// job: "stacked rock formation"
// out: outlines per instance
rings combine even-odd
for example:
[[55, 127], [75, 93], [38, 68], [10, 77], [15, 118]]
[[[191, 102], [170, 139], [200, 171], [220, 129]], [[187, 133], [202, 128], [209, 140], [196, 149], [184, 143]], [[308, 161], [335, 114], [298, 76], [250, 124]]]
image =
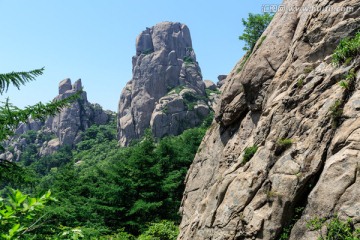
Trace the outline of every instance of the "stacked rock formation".
[[[359, 103], [360, 89], [360, 55], [348, 60], [348, 65], [337, 66], [332, 63], [332, 54], [342, 38], [354, 36], [360, 28], [360, 3], [356, 0], [333, 1], [297, 0], [284, 0], [284, 8], [276, 14], [271, 24], [263, 34], [262, 43], [258, 43], [248, 60], [242, 59], [227, 77], [219, 105], [219, 109], [215, 115], [217, 122], [212, 124], [205, 137], [187, 175], [186, 184], [181, 210], [183, 216], [178, 239], [211, 239], [215, 240], [236, 239], [279, 239], [282, 232], [288, 231], [291, 240], [319, 239], [320, 231], [307, 227], [307, 223], [313, 219], [332, 219], [336, 214], [342, 222], [351, 219], [355, 227], [360, 226], [360, 182], [359, 177], [360, 155], [360, 107]], [[258, 148], [251, 160], [244, 158], [245, 151], [255, 144]], [[345, 79], [352, 79], [354, 88], [341, 87], [338, 82]], [[305, 7], [311, 11], [296, 11]], [[326, 234], [324, 227], [322, 234]]]
[[120, 144], [124, 146], [128, 145], [132, 140], [140, 138], [149, 127], [155, 137], [162, 137], [166, 135], [175, 135], [179, 134], [186, 129], [198, 126], [202, 121], [210, 112], [210, 107], [208, 106], [205, 89], [205, 85], [202, 79], [201, 71], [196, 59], [195, 53], [192, 47], [192, 43], [190, 33], [188, 27], [182, 23], [163, 22], [151, 28], [148, 28], [139, 35], [136, 41], [136, 56], [133, 57], [133, 77], [126, 85], [122, 92], [119, 103], [118, 135]]
[[[57, 150], [60, 146], [65, 145], [72, 147], [81, 140], [81, 133], [92, 125], [95, 124], [106, 124], [109, 120], [110, 113], [103, 110], [100, 105], [88, 103], [86, 91], [83, 91], [79, 99], [70, 104], [70, 106], [65, 108], [55, 116], [47, 118], [44, 122], [31, 120], [29, 122], [21, 124], [14, 134], [16, 134], [15, 138], [11, 142], [11, 143], [15, 149], [16, 154], [18, 158], [24, 145], [29, 144], [25, 141], [20, 139], [16, 140], [22, 134], [30, 130], [38, 131], [38, 135], [54, 136], [54, 138], [48, 141], [43, 141], [40, 139], [36, 139], [36, 142], [40, 149], [39, 155], [46, 155], [51, 154]], [[70, 79], [65, 79], [59, 83], [59, 95], [53, 100], [60, 100], [71, 96], [82, 89], [81, 79], [77, 80], [73, 85]]]

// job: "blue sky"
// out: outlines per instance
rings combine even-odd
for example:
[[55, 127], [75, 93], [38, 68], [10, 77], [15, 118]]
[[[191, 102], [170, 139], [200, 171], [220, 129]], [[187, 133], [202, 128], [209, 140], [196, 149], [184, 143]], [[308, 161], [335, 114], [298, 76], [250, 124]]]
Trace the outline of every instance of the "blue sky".
[[243, 43], [237, 39], [243, 30], [241, 19], [247, 17], [248, 13], [260, 13], [264, 4], [279, 4], [282, 0], [225, 0], [221, 1], [189, 0], [176, 1], [172, 0], [108, 0], [104, 1], [96, 0], [0, 0], [1, 13], [0, 18], [1, 37], [0, 42], [0, 72], [22, 71], [45, 67], [45, 73], [34, 82], [29, 83], [19, 91], [13, 88], [1, 96], [0, 101], [9, 96], [11, 102], [20, 107], [34, 104], [40, 101], [47, 102], [53, 99], [58, 93], [58, 83], [65, 78], [70, 78], [74, 81], [81, 78], [90, 102], [98, 103], [106, 109], [116, 111], [121, 91], [132, 74], [131, 58], [135, 53], [135, 40], [138, 34], [146, 28], [163, 21], [172, 21], [187, 24], [191, 32], [194, 50], [203, 73], [204, 78], [216, 81], [218, 75], [228, 73], [243, 54]]

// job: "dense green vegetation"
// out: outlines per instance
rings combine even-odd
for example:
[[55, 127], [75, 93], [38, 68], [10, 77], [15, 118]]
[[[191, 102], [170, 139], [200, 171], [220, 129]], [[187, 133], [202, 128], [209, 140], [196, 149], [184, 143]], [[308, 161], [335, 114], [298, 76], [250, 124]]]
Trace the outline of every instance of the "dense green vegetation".
[[352, 38], [346, 38], [340, 41], [339, 45], [336, 48], [332, 57], [333, 63], [337, 65], [340, 65], [344, 63], [348, 64], [352, 61], [354, 57], [360, 54], [360, 32], [359, 32]]
[[[21, 163], [27, 170], [25, 185], [23, 179], [17, 183], [12, 183], [12, 186], [32, 195], [37, 195], [51, 189], [53, 195], [58, 201], [51, 204], [45, 211], [41, 226], [32, 231], [40, 240], [62, 231], [61, 226], [66, 226], [71, 229], [78, 227], [86, 239], [98, 239], [102, 236], [117, 237], [121, 235], [121, 239], [132, 239], [133, 235], [142, 237], [138, 239], [173, 239], [160, 237], [148, 237], [152, 234], [158, 235], [165, 234], [176, 235], [177, 228], [170, 225], [177, 225], [180, 219], [178, 212], [184, 188], [183, 182], [188, 168], [192, 161], [206, 129], [206, 126], [188, 130], [179, 136], [171, 137], [166, 137], [160, 140], [155, 140], [149, 132], [138, 142], [127, 148], [119, 148], [116, 138], [116, 127], [114, 123], [108, 125], [92, 126], [84, 132], [82, 141], [77, 144], [75, 149], [71, 150], [67, 145], [52, 155], [40, 158], [37, 154], [36, 144], [28, 144], [21, 157]], [[30, 131], [21, 137], [32, 141], [35, 137], [36, 133]]]
[[258, 146], [254, 145], [253, 146], [245, 148], [243, 158], [243, 163], [246, 163], [247, 162], [253, 157], [256, 152], [258, 148]]
[[[308, 229], [314, 231], [318, 231], [320, 236], [318, 239], [321, 240], [333, 240], [337, 239], [352, 240], [360, 240], [360, 229], [356, 228], [355, 227], [351, 219], [344, 221], [341, 220], [336, 216], [328, 219], [324, 218], [315, 218], [310, 220], [307, 224]], [[325, 227], [325, 232], [324, 230]]]

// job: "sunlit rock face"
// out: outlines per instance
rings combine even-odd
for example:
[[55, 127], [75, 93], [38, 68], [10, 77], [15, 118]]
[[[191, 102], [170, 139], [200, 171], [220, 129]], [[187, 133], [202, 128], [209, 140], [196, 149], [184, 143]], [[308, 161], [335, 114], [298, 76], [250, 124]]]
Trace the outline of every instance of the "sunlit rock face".
[[137, 37], [136, 44], [136, 55], [132, 58], [133, 68], [133, 77], [126, 85], [121, 94], [118, 111], [118, 136], [120, 145], [124, 146], [128, 145], [131, 141], [142, 137], [146, 129], [151, 129], [154, 136], [158, 138], [168, 135], [177, 135], [181, 133], [186, 129], [200, 125], [203, 120], [210, 112], [211, 108], [205, 90], [205, 85], [203, 81], [201, 71], [193, 48], [189, 28], [185, 25], [180, 23], [162, 22], [144, 31]]
[[[357, 54], [347, 65], [335, 66], [332, 62], [332, 54], [342, 38], [354, 36], [360, 28], [360, 3], [356, 0], [333, 1], [297, 0], [284, 0], [285, 11], [278, 11], [248, 60], [242, 59], [228, 76], [221, 88], [222, 94], [215, 116], [216, 121], [212, 125], [205, 136], [186, 178], [186, 186], [180, 211], [182, 215], [179, 239], [217, 239], [278, 239], [284, 229], [289, 229], [291, 240], [319, 239], [319, 231], [313, 231], [306, 226], [308, 221], [316, 218], [330, 218], [336, 214], [342, 221], [351, 218], [356, 227], [360, 225], [360, 184], [359, 180], [360, 152], [360, 83], [360, 58]], [[245, 149], [254, 145], [258, 146], [256, 153], [249, 161], [243, 161]], [[354, 87], [349, 89], [340, 86], [338, 82], [346, 78], [352, 72]], [[314, 6], [314, 11], [289, 11], [304, 6]], [[333, 106], [342, 108], [341, 118], [337, 117]], [[335, 10], [331, 11], [323, 11], [325, 6]]]

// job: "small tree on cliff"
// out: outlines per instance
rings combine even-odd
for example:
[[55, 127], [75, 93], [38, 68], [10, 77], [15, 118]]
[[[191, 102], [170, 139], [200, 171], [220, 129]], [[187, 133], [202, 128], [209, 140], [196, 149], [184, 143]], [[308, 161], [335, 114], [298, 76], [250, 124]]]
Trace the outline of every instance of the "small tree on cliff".
[[239, 39], [245, 41], [245, 45], [242, 50], [248, 51], [252, 51], [257, 41], [265, 30], [271, 21], [273, 17], [273, 14], [268, 13], [260, 14], [255, 14], [249, 13], [248, 20], [242, 19], [242, 22], [244, 26], [245, 27], [244, 32], [240, 37], [239, 35]]

